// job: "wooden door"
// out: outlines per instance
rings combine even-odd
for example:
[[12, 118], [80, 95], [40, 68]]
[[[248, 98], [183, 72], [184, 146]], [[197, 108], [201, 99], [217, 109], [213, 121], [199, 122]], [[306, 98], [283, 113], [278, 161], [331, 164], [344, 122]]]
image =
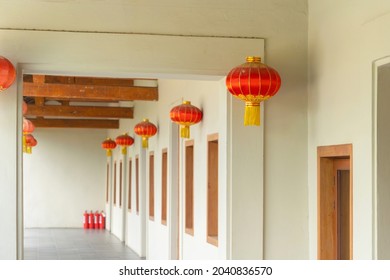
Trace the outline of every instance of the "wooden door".
[[336, 195], [336, 207], [337, 233], [337, 259], [346, 260], [350, 260], [350, 200], [349, 202], [350, 194], [350, 178], [349, 159], [335, 159], [334, 162], [334, 172]]
[[318, 147], [318, 258], [332, 260], [347, 260], [353, 258], [352, 249], [353, 240], [352, 237], [352, 145], [342, 145], [338, 146]]

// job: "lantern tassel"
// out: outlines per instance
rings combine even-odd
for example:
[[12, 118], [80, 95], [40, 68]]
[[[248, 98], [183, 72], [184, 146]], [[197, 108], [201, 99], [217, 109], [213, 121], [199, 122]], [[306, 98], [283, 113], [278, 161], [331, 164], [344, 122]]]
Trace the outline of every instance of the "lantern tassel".
[[148, 148], [148, 138], [146, 137], [142, 137], [142, 147], [144, 148]]
[[106, 153], [107, 157], [111, 157], [112, 155], [112, 150], [111, 149], [107, 149]]
[[123, 146], [121, 150], [122, 154], [125, 155], [127, 154], [127, 147], [125, 146]]
[[24, 133], [23, 135], [23, 139], [22, 137], [23, 143], [23, 152], [26, 153], [27, 152], [26, 137]]
[[260, 103], [252, 102], [246, 102], [245, 108], [244, 125], [246, 126], [253, 125], [260, 126]]
[[32, 147], [27, 147], [26, 150], [27, 154], [32, 154]]
[[184, 138], [190, 138], [190, 131], [189, 126], [182, 126], [181, 129], [181, 137]]

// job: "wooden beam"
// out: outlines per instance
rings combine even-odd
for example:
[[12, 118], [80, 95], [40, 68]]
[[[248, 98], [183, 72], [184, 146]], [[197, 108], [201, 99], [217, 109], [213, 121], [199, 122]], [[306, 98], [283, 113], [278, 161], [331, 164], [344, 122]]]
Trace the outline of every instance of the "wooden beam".
[[108, 129], [119, 129], [119, 120], [106, 120], [100, 119], [102, 120], [82, 119], [35, 119], [29, 118], [30, 122], [31, 120], [36, 127], [43, 128], [85, 128]]
[[84, 102], [109, 103], [118, 104], [119, 101], [113, 101], [101, 100], [86, 98], [88, 99], [70, 99], [66, 98], [52, 97], [45, 97], [45, 101], [57, 101], [60, 103], [64, 102], [62, 101], [73, 102]]
[[34, 75], [33, 78], [33, 82], [36, 83], [41, 84], [45, 83], [45, 76], [43, 75]]
[[23, 95], [33, 97], [54, 97], [70, 99], [89, 99], [106, 100], [107, 102], [114, 101], [124, 101], [143, 100], [147, 101], [158, 100], [158, 89], [155, 87], [143, 87], [135, 86], [131, 87], [115, 86], [103, 86], [85, 85], [63, 84], [46, 84], [24, 83], [23, 86]]
[[82, 85], [91, 85], [112, 86], [122, 86], [126, 87], [133, 86], [134, 84], [134, 80], [132, 79], [127, 79], [107, 78], [101, 78], [81, 77], [75, 77], [75, 84]]
[[[43, 106], [45, 102], [45, 99], [42, 97], [36, 97], [35, 100], [35, 104], [39, 106]], [[28, 107], [32, 106], [33, 105], [29, 105]]]
[[43, 75], [31, 75], [27, 74], [23, 76], [23, 81], [33, 83], [41, 83], [64, 84], [68, 84], [91, 85], [95, 85], [116, 86], [134, 86], [134, 79], [122, 78], [111, 78], [89, 77], [65, 76]]
[[133, 118], [133, 108], [125, 107], [114, 107], [92, 106], [77, 106], [55, 105], [38, 106], [36, 105], [29, 105], [26, 115], [28, 116], [59, 117], [65, 117], [88, 118], [112, 118], [116, 119], [127, 118]]

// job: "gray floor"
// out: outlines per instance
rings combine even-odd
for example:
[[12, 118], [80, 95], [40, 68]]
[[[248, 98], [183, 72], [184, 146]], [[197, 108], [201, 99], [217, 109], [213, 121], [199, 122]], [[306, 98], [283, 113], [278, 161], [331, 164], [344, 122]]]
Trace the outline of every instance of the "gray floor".
[[115, 236], [104, 230], [65, 229], [49, 228], [51, 229], [25, 229], [24, 234], [24, 259], [27, 260], [140, 260], [137, 254], [126, 246]]

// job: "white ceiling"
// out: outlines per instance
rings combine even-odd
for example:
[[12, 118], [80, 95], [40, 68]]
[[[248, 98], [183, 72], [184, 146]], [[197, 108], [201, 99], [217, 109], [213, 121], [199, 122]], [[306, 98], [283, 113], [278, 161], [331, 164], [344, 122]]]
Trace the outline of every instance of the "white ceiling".
[[307, 0], [187, 0], [62, 0], [0, 0], [0, 10], [3, 11], [0, 20], [0, 29], [10, 28], [15, 29], [39, 29], [100, 32], [119, 32], [165, 34], [253, 37], [260, 37], [264, 38], [280, 31], [279, 24], [290, 25], [292, 33], [296, 22], [307, 18]]

